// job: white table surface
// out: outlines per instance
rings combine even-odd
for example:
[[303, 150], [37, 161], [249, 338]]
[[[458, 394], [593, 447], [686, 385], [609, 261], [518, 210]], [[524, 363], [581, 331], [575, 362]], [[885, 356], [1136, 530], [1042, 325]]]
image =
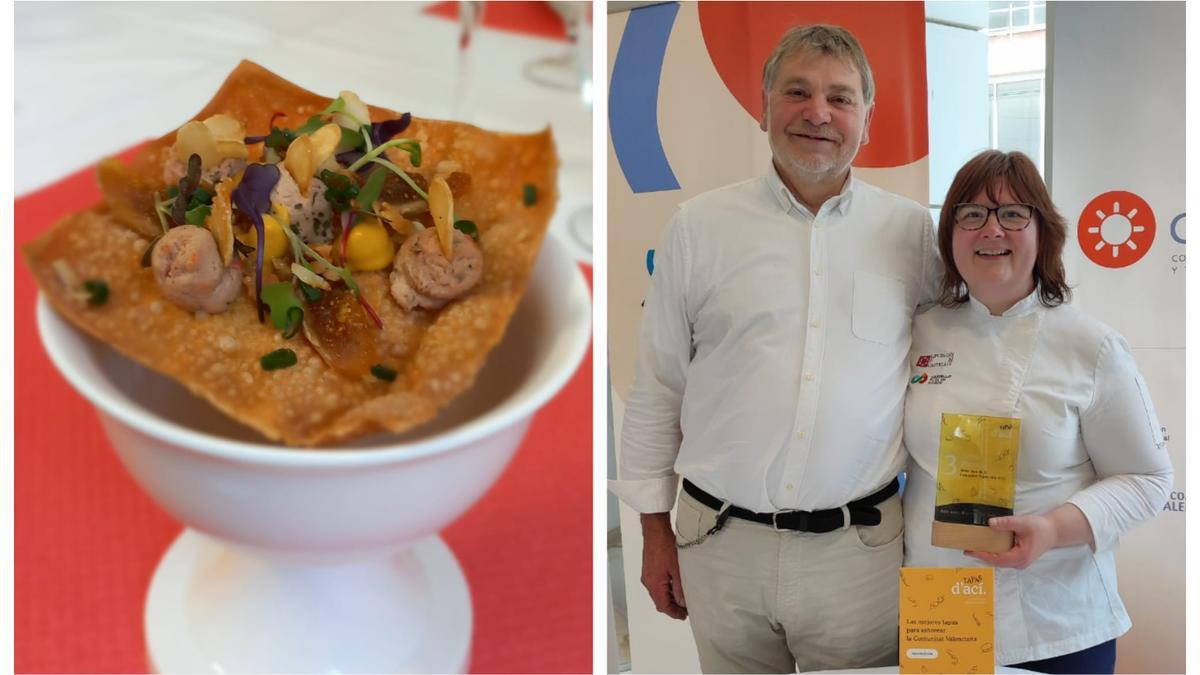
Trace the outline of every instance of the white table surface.
[[115, 3], [15, 3], [15, 189], [18, 196], [48, 184], [115, 152], [172, 130], [200, 110], [240, 59], [250, 59], [310, 90], [332, 97], [345, 88], [356, 92], [366, 102], [428, 118], [459, 119], [496, 131], [533, 132], [551, 125], [560, 154], [560, 201], [550, 229], [582, 260], [590, 263], [590, 251], [568, 232], [568, 215], [591, 204], [591, 115], [577, 92], [547, 88], [533, 83], [522, 74], [523, 65], [535, 59], [564, 53], [568, 43], [488, 29], [476, 30], [470, 53], [470, 92], [457, 115], [453, 98], [457, 75], [457, 22], [421, 14], [430, 3], [383, 2]]

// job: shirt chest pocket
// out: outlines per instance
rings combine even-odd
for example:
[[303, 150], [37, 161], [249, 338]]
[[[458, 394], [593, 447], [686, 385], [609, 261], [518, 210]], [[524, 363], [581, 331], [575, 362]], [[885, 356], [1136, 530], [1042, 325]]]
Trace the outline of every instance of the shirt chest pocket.
[[895, 344], [908, 335], [911, 327], [912, 313], [907, 298], [906, 286], [901, 280], [863, 271], [855, 271], [853, 279], [852, 312], [851, 321], [853, 334], [860, 339], [881, 344]]

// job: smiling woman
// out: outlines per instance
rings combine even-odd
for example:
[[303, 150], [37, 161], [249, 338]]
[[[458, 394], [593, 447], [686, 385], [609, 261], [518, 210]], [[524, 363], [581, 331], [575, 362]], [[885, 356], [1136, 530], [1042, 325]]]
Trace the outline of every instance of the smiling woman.
[[[1061, 257], [1067, 230], [1031, 160], [1024, 154], [987, 151], [970, 160], [956, 175], [942, 210], [938, 242], [946, 267], [940, 306], [914, 318], [910, 364], [912, 375], [905, 402], [904, 441], [910, 455], [904, 499], [906, 565], [921, 567], [996, 566], [996, 662], [1043, 672], [1114, 672], [1116, 639], [1132, 625], [1116, 589], [1113, 548], [1119, 535], [1157, 514], [1171, 487], [1172, 469], [1156, 414], [1127, 342], [1116, 331], [1070, 306]], [[994, 417], [1019, 429], [1012, 514], [974, 522], [984, 533], [1016, 539], [1006, 552], [959, 551], [931, 545], [938, 482], [950, 444], [941, 429], [947, 420]], [[951, 359], [935, 362], [929, 354], [950, 354]]]
[[1053, 205], [1034, 163], [1025, 154], [988, 151], [978, 155], [961, 168], [951, 186], [944, 203], [948, 205], [941, 213], [938, 234], [938, 246], [947, 268], [942, 285], [941, 303], [948, 307], [958, 306], [974, 296], [998, 316], [1036, 288], [1046, 306], [1055, 306], [1070, 299], [1070, 290], [1066, 284], [1062, 256], [1066, 235], [1066, 222]]

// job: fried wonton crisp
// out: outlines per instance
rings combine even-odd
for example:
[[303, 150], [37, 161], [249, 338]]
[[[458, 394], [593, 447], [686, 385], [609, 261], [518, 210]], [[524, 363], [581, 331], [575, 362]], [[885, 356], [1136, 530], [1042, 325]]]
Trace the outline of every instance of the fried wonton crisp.
[[146, 366], [170, 376], [229, 415], [273, 440], [300, 446], [331, 445], [377, 431], [404, 432], [429, 421], [473, 383], [490, 350], [498, 344], [528, 282], [556, 202], [557, 155], [550, 132], [522, 135], [489, 132], [465, 124], [425, 119], [363, 104], [351, 91], [330, 100], [307, 91], [245, 60], [232, 72], [208, 105], [179, 129], [145, 145], [128, 165], [109, 157], [97, 167], [105, 203], [64, 218], [23, 250], [50, 305], [75, 325]]

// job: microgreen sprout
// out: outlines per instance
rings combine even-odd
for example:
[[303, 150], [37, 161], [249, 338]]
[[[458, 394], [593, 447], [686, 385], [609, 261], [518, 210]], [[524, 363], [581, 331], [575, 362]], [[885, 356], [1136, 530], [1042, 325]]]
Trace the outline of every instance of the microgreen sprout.
[[306, 256], [332, 270], [337, 274], [351, 291], [356, 299], [380, 329], [384, 328], [382, 320], [362, 295], [361, 291], [348, 269], [334, 265], [304, 243], [297, 234], [288, 227], [282, 227], [284, 232], [292, 246], [294, 258], [308, 269], [312, 269], [305, 257]]
[[166, 233], [165, 229], [164, 232], [157, 235], [150, 240], [143, 254], [141, 261], [141, 267], [146, 268], [151, 266], [153, 253], [154, 248], [160, 240]]
[[336, 211], [343, 212], [350, 210], [351, 200], [359, 194], [359, 187], [353, 179], [333, 171], [326, 169], [320, 172], [318, 177], [326, 186], [325, 198]]
[[262, 292], [263, 301], [269, 306], [272, 323], [276, 328], [282, 330], [284, 338], [290, 338], [296, 333], [303, 319], [303, 308], [293, 292], [292, 284], [288, 282], [278, 282], [266, 286]]
[[357, 199], [360, 206], [365, 210], [370, 211], [381, 192], [388, 173], [380, 168], [376, 168], [368, 177], [363, 187], [359, 189]]
[[174, 200], [170, 198], [163, 200], [158, 199], [158, 194], [156, 191], [155, 196], [155, 212], [162, 228], [163, 233], [165, 233], [170, 229], [166, 221], [166, 214], [169, 213], [170, 204], [172, 204]]
[[370, 150], [347, 168], [351, 171], [355, 171], [365, 164], [370, 161], [374, 161], [379, 158], [383, 151], [390, 147], [395, 147], [405, 151], [409, 154], [411, 163], [415, 167], [420, 167], [422, 159], [420, 144], [416, 140], [400, 138], [388, 141]]
[[393, 163], [380, 157], [374, 157], [371, 161], [382, 166], [386, 167], [407, 183], [422, 199], [428, 201], [428, 194], [418, 186], [408, 174]]

